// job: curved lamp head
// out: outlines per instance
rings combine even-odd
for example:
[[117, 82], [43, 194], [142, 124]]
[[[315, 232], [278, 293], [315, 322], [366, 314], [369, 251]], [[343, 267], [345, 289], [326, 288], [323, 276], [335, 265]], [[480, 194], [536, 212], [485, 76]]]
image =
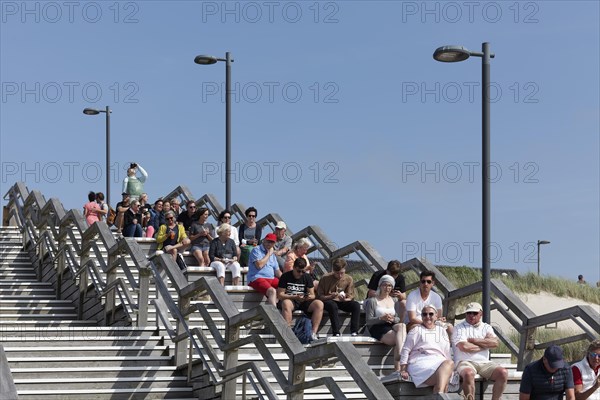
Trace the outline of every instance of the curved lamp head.
[[434, 59], [441, 62], [458, 62], [463, 61], [467, 59], [471, 56], [471, 52], [462, 46], [457, 46], [454, 45], [450, 46], [445, 46], [437, 48], [434, 53], [433, 56]]
[[550, 241], [542, 240], [538, 240], [538, 245], [550, 244]]
[[203, 65], [209, 65], [214, 64], [218, 62], [218, 60], [216, 57], [207, 55], [199, 55], [195, 57], [194, 61], [196, 64]]
[[95, 109], [89, 108], [85, 108], [83, 111], [84, 114], [89, 115], [97, 115], [101, 112], [100, 111]]

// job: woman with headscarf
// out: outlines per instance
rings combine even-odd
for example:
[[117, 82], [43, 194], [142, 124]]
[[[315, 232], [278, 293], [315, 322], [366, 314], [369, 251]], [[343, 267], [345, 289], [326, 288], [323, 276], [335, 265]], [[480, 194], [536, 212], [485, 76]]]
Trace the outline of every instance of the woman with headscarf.
[[390, 295], [395, 285], [395, 280], [389, 275], [383, 275], [380, 280], [378, 288], [376, 292], [376, 296], [368, 298], [364, 303], [367, 328], [370, 336], [389, 346], [395, 346], [394, 355], [394, 363], [395, 371], [400, 371], [400, 351], [404, 343], [406, 331], [404, 323], [401, 322], [396, 310], [396, 301], [398, 300]]

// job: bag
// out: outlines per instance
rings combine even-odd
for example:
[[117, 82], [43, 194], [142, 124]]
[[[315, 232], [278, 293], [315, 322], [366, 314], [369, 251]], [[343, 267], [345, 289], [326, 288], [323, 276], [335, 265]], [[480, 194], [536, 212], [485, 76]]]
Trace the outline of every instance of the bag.
[[183, 257], [181, 253], [179, 253], [178, 252], [176, 261], [181, 271], [186, 272], [187, 270], [187, 266]]
[[302, 344], [309, 344], [312, 340], [312, 324], [311, 319], [304, 315], [297, 319], [292, 330], [298, 339]]
[[107, 215], [106, 220], [107, 225], [110, 226], [114, 225], [117, 214], [115, 210], [111, 207], [109, 207], [108, 213], [105, 215]]
[[241, 247], [240, 262], [241, 266], [244, 267], [248, 266], [249, 258], [250, 254], [254, 248], [256, 246], [247, 245]]

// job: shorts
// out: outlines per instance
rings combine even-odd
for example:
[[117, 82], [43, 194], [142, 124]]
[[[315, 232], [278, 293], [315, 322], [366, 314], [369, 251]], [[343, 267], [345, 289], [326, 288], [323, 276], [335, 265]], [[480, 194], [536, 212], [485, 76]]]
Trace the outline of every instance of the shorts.
[[393, 325], [389, 323], [381, 323], [370, 326], [368, 329], [371, 336], [377, 340], [381, 340], [382, 337], [388, 332], [393, 330]]
[[258, 278], [253, 281], [247, 284], [251, 287], [266, 296], [267, 289], [272, 288], [277, 289], [279, 282], [279, 278], [273, 278], [269, 279], [265, 278]]
[[486, 379], [490, 379], [493, 372], [497, 368], [501, 366], [493, 362], [477, 362], [464, 360], [459, 362], [456, 368], [457, 371], [460, 375], [463, 369], [470, 368], [476, 371], [476, 373], [480, 375]]
[[209, 251], [210, 246], [199, 246], [193, 245], [190, 251], [192, 253], [193, 253], [198, 250], [203, 252], [205, 251]]
[[[307, 314], [308, 314], [308, 309], [314, 300], [299, 302], [295, 300], [291, 300], [293, 304], [294, 310], [300, 310]], [[277, 304], [277, 307], [280, 311], [282, 308], [282, 304], [283, 300], [279, 300]]]

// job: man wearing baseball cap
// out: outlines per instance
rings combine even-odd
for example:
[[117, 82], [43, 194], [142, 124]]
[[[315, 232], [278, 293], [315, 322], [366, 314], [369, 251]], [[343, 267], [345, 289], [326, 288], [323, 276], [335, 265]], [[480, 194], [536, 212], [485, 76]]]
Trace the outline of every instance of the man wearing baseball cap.
[[274, 246], [278, 236], [272, 233], [268, 233], [265, 237], [261, 244], [255, 247], [250, 254], [248, 264], [248, 272], [247, 277], [249, 286], [266, 296], [269, 304], [276, 306], [277, 302], [277, 289], [281, 272], [278, 265], [274, 250]]
[[285, 258], [287, 254], [290, 250], [292, 245], [292, 238], [286, 233], [287, 227], [284, 221], [279, 221], [275, 227], [275, 234], [278, 240], [275, 242], [274, 249], [280, 271], [281, 270], [282, 272], [285, 264]]
[[481, 321], [482, 315], [482, 306], [478, 303], [472, 302], [466, 305], [465, 314], [465, 320], [455, 326], [452, 338], [452, 342], [454, 349], [454, 360], [457, 371], [462, 379], [462, 385], [463, 395], [468, 399], [474, 399], [475, 393], [475, 375], [479, 374], [484, 378], [494, 381], [492, 396], [492, 400], [499, 400], [506, 387], [508, 373], [506, 369], [491, 361], [489, 349], [498, 347], [498, 339], [490, 325]]
[[573, 376], [572, 371], [568, 364], [564, 361], [562, 350], [559, 346], [553, 345], [546, 349], [542, 358], [526, 366], [521, 379], [519, 400], [559, 400], [564, 399], [564, 393], [567, 400], [575, 400]]

